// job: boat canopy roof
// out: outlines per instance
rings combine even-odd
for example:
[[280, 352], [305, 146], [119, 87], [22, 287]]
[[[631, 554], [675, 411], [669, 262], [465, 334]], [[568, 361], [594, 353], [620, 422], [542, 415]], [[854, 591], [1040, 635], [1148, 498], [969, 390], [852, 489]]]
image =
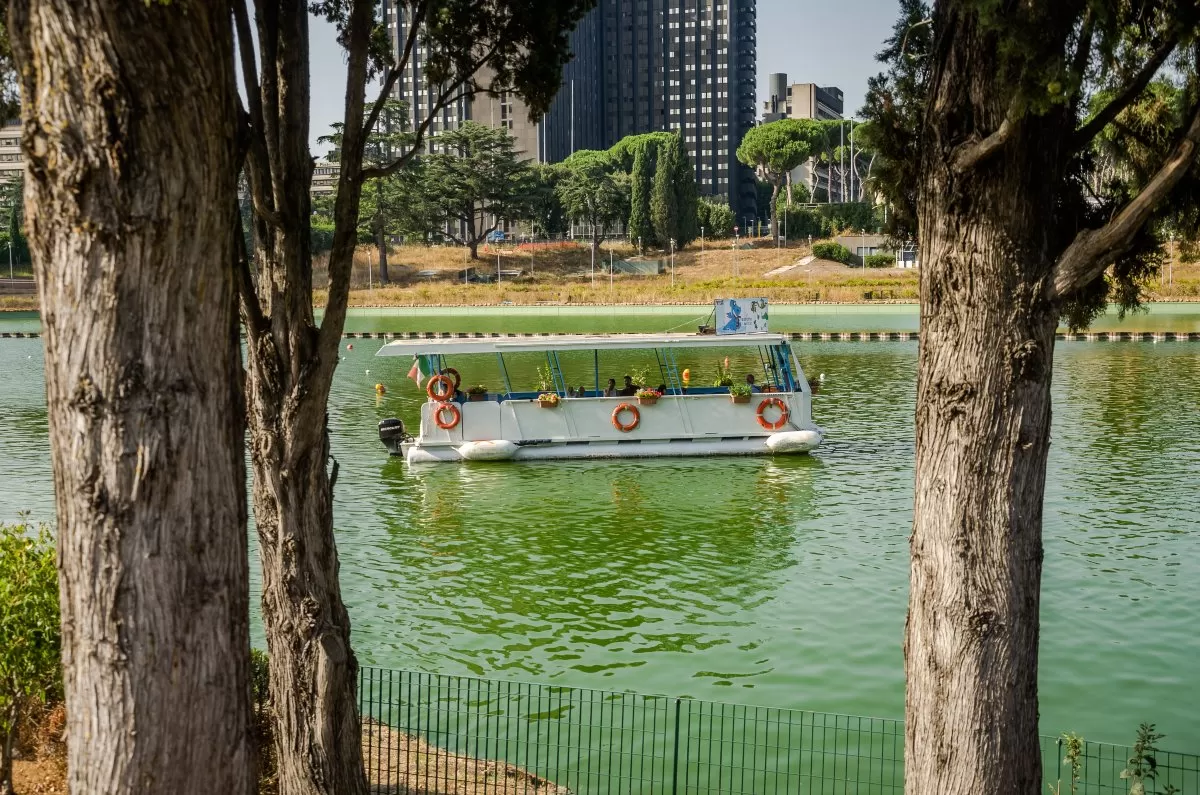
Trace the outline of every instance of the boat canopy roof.
[[414, 339], [392, 341], [382, 346], [376, 355], [380, 356], [477, 354], [585, 350], [626, 350], [633, 349], [754, 347], [784, 344], [788, 340], [785, 334], [767, 333], [716, 335], [682, 334], [569, 334], [538, 336]]

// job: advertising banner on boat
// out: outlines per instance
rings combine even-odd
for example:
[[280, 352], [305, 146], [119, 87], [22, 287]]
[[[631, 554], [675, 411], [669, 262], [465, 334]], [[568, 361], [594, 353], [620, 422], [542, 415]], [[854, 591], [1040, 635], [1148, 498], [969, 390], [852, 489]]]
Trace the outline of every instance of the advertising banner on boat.
[[730, 299], [716, 299], [715, 304], [715, 324], [717, 334], [768, 333], [768, 303], [766, 298], [732, 298]]

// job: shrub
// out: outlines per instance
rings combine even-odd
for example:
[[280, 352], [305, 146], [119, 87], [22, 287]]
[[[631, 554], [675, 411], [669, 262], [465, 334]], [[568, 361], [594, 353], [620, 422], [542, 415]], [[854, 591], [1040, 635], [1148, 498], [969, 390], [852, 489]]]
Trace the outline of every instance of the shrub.
[[878, 253], [865, 256], [865, 266], [869, 268], [889, 268], [895, 266], [895, 258], [893, 255], [884, 253]]
[[333, 242], [334, 232], [334, 225], [331, 223], [322, 223], [313, 221], [310, 225], [310, 236], [311, 254], [314, 256], [331, 250]]
[[710, 238], [723, 238], [732, 237], [735, 223], [732, 209], [726, 203], [706, 197], [699, 200], [698, 209], [698, 226], [703, 228], [706, 236]]
[[[45, 528], [34, 534], [27, 525], [0, 525], [0, 769], [7, 780], [11, 772], [11, 752], [15, 731], [24, 713], [36, 703], [55, 701], [61, 699], [60, 632], [57, 576], [53, 540]], [[0, 791], [11, 791], [11, 781], [0, 779]]]
[[844, 245], [829, 241], [816, 243], [812, 247], [812, 253], [816, 258], [838, 262], [845, 264], [850, 264], [853, 258], [851, 253]]

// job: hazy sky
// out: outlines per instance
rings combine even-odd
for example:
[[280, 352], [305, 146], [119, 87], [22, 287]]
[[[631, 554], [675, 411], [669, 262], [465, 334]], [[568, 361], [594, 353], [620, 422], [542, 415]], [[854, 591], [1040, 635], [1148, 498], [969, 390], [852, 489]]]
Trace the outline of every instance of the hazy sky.
[[[757, 33], [758, 103], [755, 115], [761, 115], [761, 103], [765, 99], [767, 75], [774, 72], [786, 72], [790, 82], [812, 82], [840, 87], [844, 92], [846, 115], [854, 115], [861, 108], [868, 78], [880, 70], [873, 57], [889, 33], [897, 15], [898, 0], [757, 0]], [[315, 143], [316, 137], [326, 133], [330, 124], [342, 117], [345, 86], [345, 69], [342, 49], [336, 43], [334, 29], [322, 20], [312, 18], [312, 136], [314, 154], [324, 154]]]

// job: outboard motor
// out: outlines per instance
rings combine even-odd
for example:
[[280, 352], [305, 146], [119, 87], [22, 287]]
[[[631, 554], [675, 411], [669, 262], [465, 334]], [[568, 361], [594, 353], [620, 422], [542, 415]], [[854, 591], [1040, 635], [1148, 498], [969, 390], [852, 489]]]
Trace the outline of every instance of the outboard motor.
[[378, 422], [378, 431], [380, 440], [392, 455], [402, 455], [401, 444], [408, 439], [403, 421], [396, 418], [389, 418]]

